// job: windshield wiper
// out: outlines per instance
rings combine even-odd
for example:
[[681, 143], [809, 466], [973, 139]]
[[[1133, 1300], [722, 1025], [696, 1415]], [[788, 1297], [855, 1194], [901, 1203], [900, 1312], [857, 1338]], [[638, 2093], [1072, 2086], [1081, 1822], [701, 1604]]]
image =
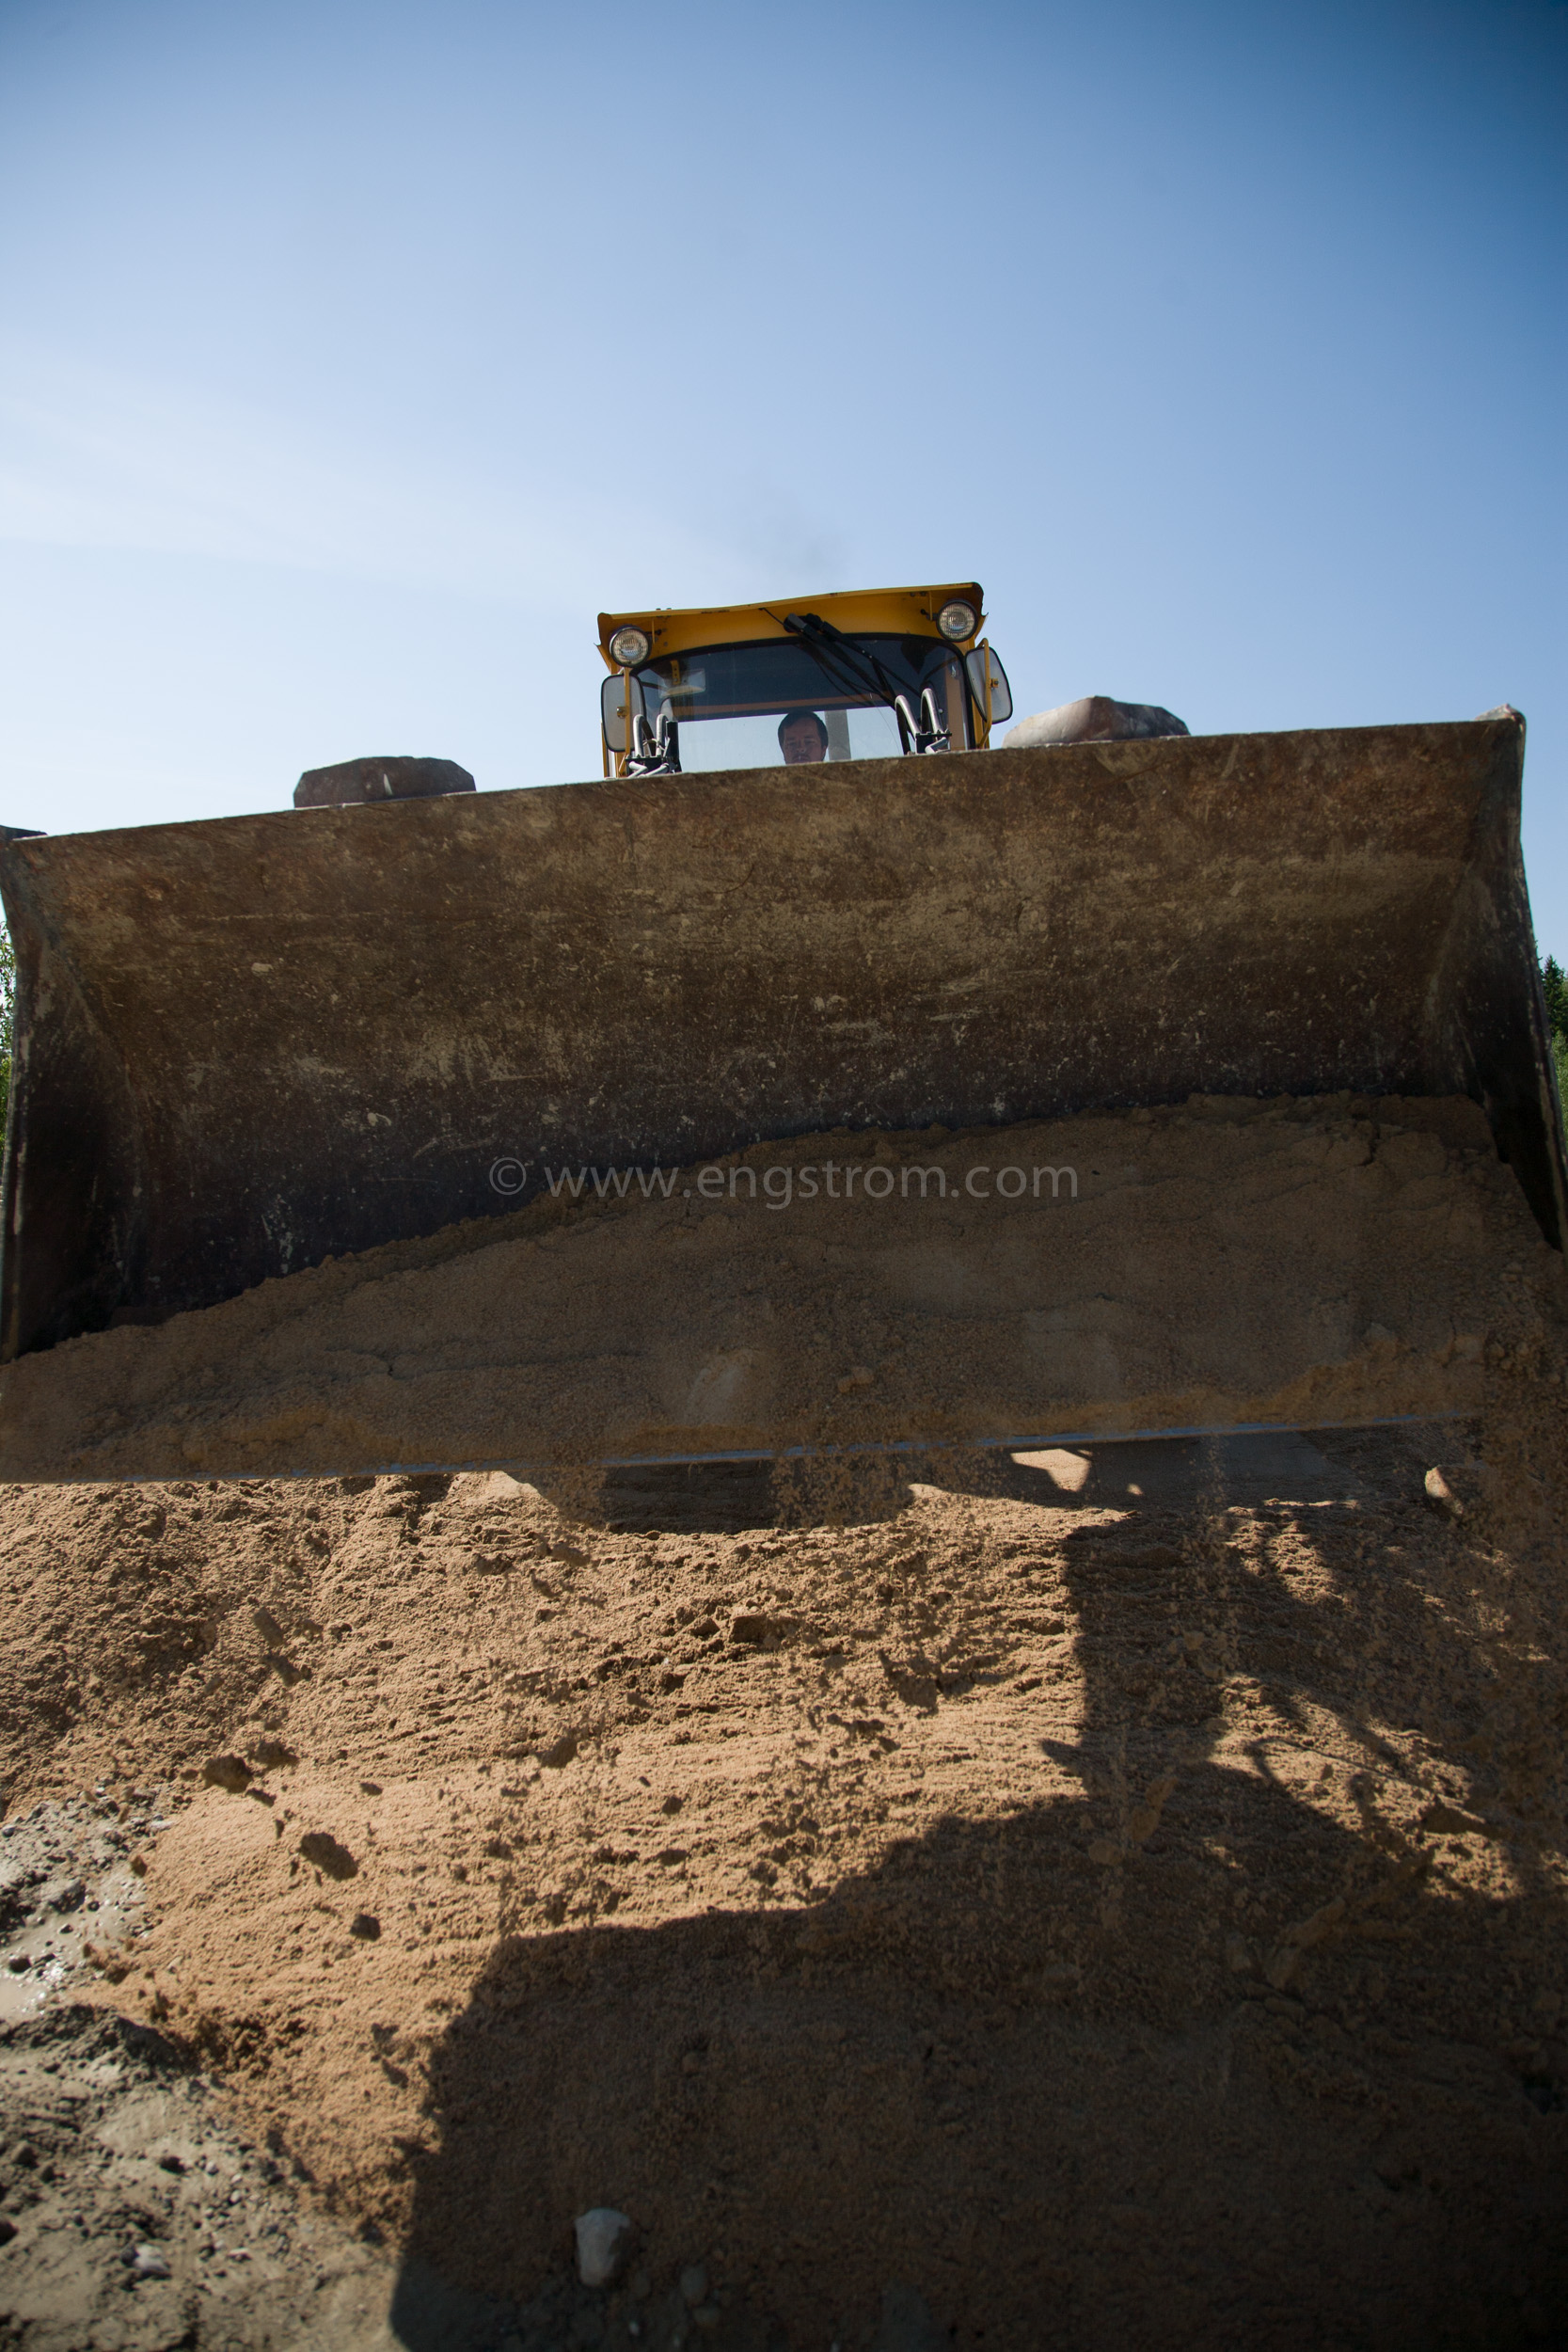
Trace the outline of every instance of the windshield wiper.
[[950, 730], [941, 724], [931, 687], [923, 689], [918, 720], [904, 691], [875, 655], [815, 613], [784, 614], [782, 625], [803, 643], [836, 691], [864, 692], [868, 680], [882, 701], [893, 709], [899, 730], [902, 752], [918, 754], [950, 750]]
[[[804, 643], [840, 691], [845, 685], [844, 669], [848, 671], [853, 683], [863, 691], [868, 678], [885, 703], [895, 707], [902, 690], [875, 656], [815, 613], [796, 613], [784, 616], [783, 626]], [[829, 648], [840, 665], [840, 674], [835, 676]], [[861, 665], [861, 676], [854, 678], [855, 664]]]

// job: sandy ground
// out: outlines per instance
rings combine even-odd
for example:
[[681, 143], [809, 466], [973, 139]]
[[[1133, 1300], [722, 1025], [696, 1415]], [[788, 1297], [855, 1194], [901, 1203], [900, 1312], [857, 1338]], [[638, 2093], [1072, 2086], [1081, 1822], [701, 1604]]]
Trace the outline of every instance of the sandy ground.
[[[0, 1762], [10, 1822], [64, 1802], [127, 1824], [118, 1863], [142, 1891], [0, 2051], [24, 2077], [60, 2002], [89, 2000], [155, 2032], [164, 2099], [192, 2083], [252, 2169], [240, 2202], [291, 2246], [265, 2292], [214, 2277], [194, 2207], [144, 2196], [129, 2227], [169, 2248], [170, 2280], [133, 2280], [83, 2321], [26, 2312], [40, 2278], [71, 2279], [8, 2150], [0, 2344], [281, 2344], [794, 2347], [1485, 2346], [1568, 2342], [1568, 1990], [1562, 1804], [1563, 1351], [1499, 1292], [1470, 1422], [1230, 1447], [1063, 1449], [1040, 1462], [947, 1453], [925, 1478], [873, 1461], [855, 1493], [745, 1469], [612, 1479], [592, 1503], [500, 1476], [0, 1490]], [[573, 2217], [604, 2202], [632, 2217], [639, 2244], [626, 2278], [593, 2296], [571, 2280]], [[48, 1916], [11, 1925], [36, 1971], [67, 1945]]]
[[[1469, 1104], [1220, 1102], [968, 1136], [816, 1137], [726, 1162], [720, 1189], [555, 1203], [278, 1281], [203, 1315], [98, 1335], [8, 1369], [0, 1387], [3, 1466], [78, 1482], [0, 1486], [0, 2344], [51, 2352], [316, 2344], [341, 2352], [918, 2352], [1141, 2345], [1373, 2348], [1568, 2343], [1568, 2022], [1561, 1652], [1568, 1289]], [[1401, 1426], [1157, 1443], [975, 1446], [974, 1437], [1257, 1417], [1321, 1422], [1402, 1413]], [[544, 1432], [548, 1469], [329, 1477], [194, 1475], [379, 1458], [515, 1456]], [[801, 1460], [601, 1470], [594, 1454], [753, 1441], [795, 1437]], [[575, 2276], [573, 2221], [606, 2204], [629, 2216], [634, 2240], [607, 2287]], [[1078, 1168], [1078, 1198], [1001, 1200], [967, 1180], [1000, 1164]], [[787, 1165], [796, 1192], [776, 1215], [739, 1180]], [[833, 1159], [839, 1195], [801, 1204], [800, 1171]], [[913, 1165], [944, 1171], [941, 1198], [904, 1197]]]
[[40, 2352], [163, 2352], [163, 2346], [206, 2347], [317, 2343], [368, 2352], [388, 2346], [386, 2260], [328, 2217], [309, 2209], [292, 2171], [247, 2139], [207, 2083], [160, 2033], [87, 2007], [58, 2004], [0, 2031], [0, 2127], [5, 2134], [0, 2340]]
[[627, 1455], [1198, 1427], [1475, 1408], [1485, 1334], [1525, 1346], [1568, 1317], [1568, 1289], [1475, 1104], [1344, 1097], [1307, 1100], [1196, 1097], [1186, 1105], [965, 1133], [831, 1135], [758, 1146], [731, 1161], [668, 1173], [668, 1199], [649, 1171], [578, 1175], [583, 1193], [299, 1273], [155, 1328], [116, 1328], [24, 1359], [0, 1374], [0, 1475], [17, 1479], [350, 1472], [501, 1463], [521, 1469]]

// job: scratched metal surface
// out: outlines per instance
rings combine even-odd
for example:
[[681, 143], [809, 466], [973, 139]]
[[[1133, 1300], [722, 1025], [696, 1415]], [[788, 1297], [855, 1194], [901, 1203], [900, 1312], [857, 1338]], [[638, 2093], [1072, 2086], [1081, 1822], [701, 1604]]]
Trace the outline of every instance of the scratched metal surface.
[[[0, 849], [0, 884], [20, 962], [16, 1070], [5, 1175], [4, 1357], [119, 1320], [154, 1321], [333, 1255], [519, 1205], [550, 1165], [683, 1163], [760, 1138], [843, 1126], [962, 1126], [1210, 1092], [1465, 1091], [1482, 1103], [1549, 1238], [1560, 1240], [1565, 1182], [1517, 836], [1524, 726], [1513, 715], [1463, 724], [1155, 740], [568, 786], [10, 842]], [[524, 1191], [499, 1195], [488, 1171], [501, 1154], [532, 1164]]]

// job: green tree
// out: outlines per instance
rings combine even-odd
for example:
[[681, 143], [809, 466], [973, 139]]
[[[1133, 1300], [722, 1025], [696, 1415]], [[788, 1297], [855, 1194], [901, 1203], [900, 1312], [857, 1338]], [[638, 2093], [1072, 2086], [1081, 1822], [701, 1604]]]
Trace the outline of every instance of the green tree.
[[0, 927], [0, 1134], [3, 1134], [9, 1096], [11, 1070], [15, 984], [15, 953], [8, 934]]
[[1553, 957], [1547, 956], [1542, 970], [1542, 979], [1560, 1093], [1568, 1117], [1568, 977]]

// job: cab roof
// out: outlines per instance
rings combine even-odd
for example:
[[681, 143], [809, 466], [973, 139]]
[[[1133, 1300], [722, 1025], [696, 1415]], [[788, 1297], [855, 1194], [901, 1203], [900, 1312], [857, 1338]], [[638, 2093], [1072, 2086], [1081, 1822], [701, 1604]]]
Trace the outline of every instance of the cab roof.
[[978, 583], [959, 581], [931, 586], [903, 587], [778, 597], [764, 603], [685, 609], [645, 608], [598, 615], [599, 649], [609, 670], [619, 668], [608, 650], [610, 636], [622, 626], [634, 625], [649, 634], [652, 659], [687, 650], [788, 637], [783, 617], [795, 612], [813, 612], [847, 634], [872, 633], [927, 637], [944, 643], [935, 618], [944, 604], [958, 597], [972, 604], [978, 617], [974, 638], [961, 641], [967, 647], [984, 628], [983, 592]]

